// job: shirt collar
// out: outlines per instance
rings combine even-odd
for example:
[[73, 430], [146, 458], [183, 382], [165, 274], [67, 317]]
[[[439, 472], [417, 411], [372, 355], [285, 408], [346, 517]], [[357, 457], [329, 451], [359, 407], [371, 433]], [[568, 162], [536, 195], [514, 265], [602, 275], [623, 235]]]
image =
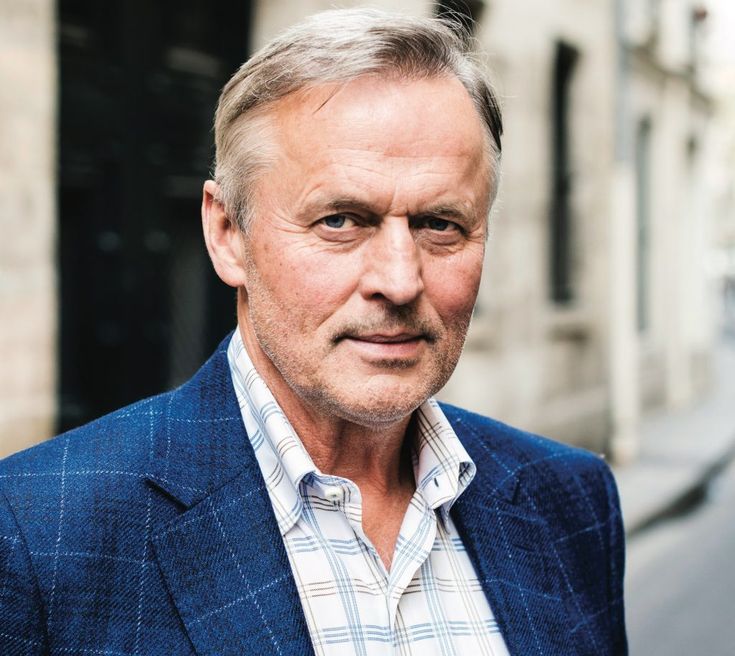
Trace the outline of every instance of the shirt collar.
[[416, 446], [414, 458], [414, 471], [417, 488], [431, 508], [439, 510], [445, 521], [451, 507], [468, 486], [476, 474], [476, 466], [464, 448], [448, 420], [435, 400], [430, 398], [420, 406], [415, 412], [416, 432]]
[[298, 492], [301, 481], [308, 475], [317, 471], [316, 467], [290, 423], [254, 366], [244, 346], [238, 329], [234, 331], [227, 353], [233, 382], [247, 434], [253, 448], [271, 500], [281, 534], [285, 535], [299, 519], [303, 510], [303, 502]]
[[[322, 476], [267, 386], [254, 367], [240, 336], [239, 330], [234, 330], [227, 352], [233, 383], [248, 437], [252, 445], [272, 503], [281, 534], [285, 535], [298, 521], [303, 511], [303, 503], [299, 491], [302, 480], [309, 475]], [[429, 399], [415, 411], [416, 434], [413, 462], [416, 485], [429, 507], [438, 510], [446, 521], [450, 508], [475, 476], [476, 468], [435, 399]]]

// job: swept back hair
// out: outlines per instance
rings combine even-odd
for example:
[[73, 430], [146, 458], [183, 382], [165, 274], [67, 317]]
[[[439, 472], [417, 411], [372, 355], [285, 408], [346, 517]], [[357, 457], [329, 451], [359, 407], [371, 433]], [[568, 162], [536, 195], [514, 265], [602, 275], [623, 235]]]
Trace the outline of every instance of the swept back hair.
[[252, 219], [252, 193], [257, 177], [274, 158], [273, 139], [269, 137], [268, 109], [271, 104], [291, 93], [321, 84], [349, 82], [362, 76], [379, 74], [405, 79], [422, 79], [447, 75], [456, 77], [468, 92], [486, 129], [492, 191], [496, 189], [499, 160], [501, 151], [502, 119], [498, 101], [486, 73], [471, 48], [471, 39], [455, 24], [443, 19], [414, 17], [371, 9], [344, 9], [320, 12], [289, 28], [269, 42], [244, 63], [222, 89], [215, 116], [215, 140], [216, 150], [214, 174], [226, 212], [246, 231]]

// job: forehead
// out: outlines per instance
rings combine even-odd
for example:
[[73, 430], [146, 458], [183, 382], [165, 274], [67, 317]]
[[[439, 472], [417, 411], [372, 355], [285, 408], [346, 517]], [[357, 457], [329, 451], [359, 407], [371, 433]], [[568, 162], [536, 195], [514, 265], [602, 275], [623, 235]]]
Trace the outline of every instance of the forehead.
[[273, 110], [273, 117], [282, 136], [280, 145], [290, 152], [308, 151], [314, 154], [323, 148], [348, 146], [377, 152], [387, 156], [461, 156], [474, 158], [483, 153], [486, 140], [484, 126], [467, 91], [456, 78], [447, 76], [418, 79], [401, 79], [375, 75], [361, 77], [346, 83], [323, 84], [293, 93], [277, 102]]
[[484, 126], [468, 93], [459, 81], [452, 77], [438, 77], [422, 79], [394, 79], [367, 75], [347, 83], [321, 85], [294, 93], [278, 101], [270, 111], [270, 121], [277, 147], [279, 161], [266, 175], [287, 194], [312, 195], [316, 188], [345, 191], [367, 187], [371, 195], [382, 189], [387, 204], [389, 196], [400, 199], [400, 206], [407, 206], [409, 200], [452, 193], [479, 209], [488, 194], [490, 165]]

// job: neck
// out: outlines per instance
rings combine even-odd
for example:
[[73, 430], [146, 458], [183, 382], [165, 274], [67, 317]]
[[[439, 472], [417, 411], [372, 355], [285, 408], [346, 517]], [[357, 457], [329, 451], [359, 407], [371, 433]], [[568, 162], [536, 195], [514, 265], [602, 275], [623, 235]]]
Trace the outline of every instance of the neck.
[[394, 421], [372, 426], [341, 418], [324, 403], [311, 403], [294, 389], [264, 352], [253, 332], [244, 328], [240, 315], [240, 333], [251, 360], [302, 441], [306, 449], [321, 472], [349, 479], [358, 486], [362, 499], [362, 529], [377, 551], [386, 569], [390, 569], [396, 542], [406, 511], [415, 490], [410, 447], [413, 433], [410, 415]]
[[413, 487], [414, 478], [411, 461], [411, 444], [410, 417], [400, 423], [381, 427], [365, 427], [343, 421], [329, 422], [296, 421], [293, 425], [317, 467], [324, 473], [346, 478], [356, 483], [363, 493], [368, 489], [378, 493], [387, 493], [408, 486]]
[[362, 425], [334, 415], [324, 409], [310, 405], [291, 388], [271, 361], [265, 354], [250, 331], [239, 329], [242, 340], [254, 366], [267, 385], [317, 467], [322, 473], [346, 478], [357, 484], [362, 493], [390, 494], [398, 490], [413, 489], [414, 483], [410, 446], [412, 437], [411, 415], [394, 422], [371, 425]]

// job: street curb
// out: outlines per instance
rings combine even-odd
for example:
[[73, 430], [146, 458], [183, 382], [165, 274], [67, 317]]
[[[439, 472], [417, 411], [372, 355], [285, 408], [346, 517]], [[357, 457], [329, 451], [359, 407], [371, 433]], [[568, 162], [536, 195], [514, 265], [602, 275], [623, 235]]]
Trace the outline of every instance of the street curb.
[[702, 502], [706, 497], [708, 487], [714, 478], [726, 468], [735, 458], [735, 432], [725, 448], [707, 464], [698, 469], [689, 481], [677, 490], [661, 504], [632, 523], [625, 526], [625, 534], [628, 539], [636, 536], [660, 522], [667, 520], [685, 513], [692, 509]]

